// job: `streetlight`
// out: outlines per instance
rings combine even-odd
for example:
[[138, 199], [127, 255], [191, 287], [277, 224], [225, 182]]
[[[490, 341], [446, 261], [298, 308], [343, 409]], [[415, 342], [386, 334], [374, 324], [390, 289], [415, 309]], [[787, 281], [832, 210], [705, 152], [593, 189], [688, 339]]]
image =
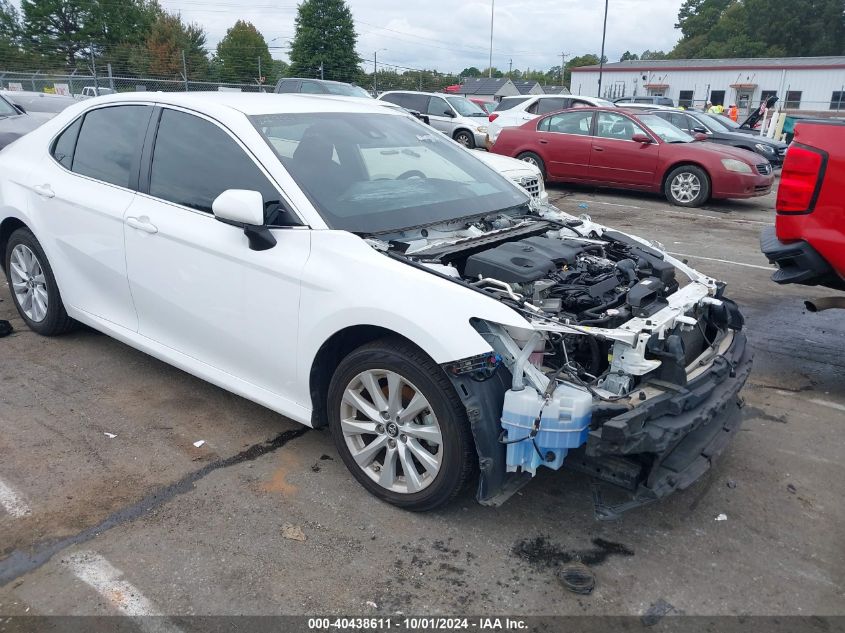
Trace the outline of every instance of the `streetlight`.
[[377, 81], [377, 53], [382, 51], [386, 51], [389, 49], [383, 48], [375, 51], [374, 54], [374, 71], [373, 84], [375, 96], [378, 96]]
[[601, 90], [603, 70], [605, 46], [606, 34], [607, 19], [608, 11], [608, 4], [609, 0], [605, 0], [605, 6], [603, 30], [602, 45], [601, 49], [600, 64], [600, 68], [598, 82], [598, 92], [597, 96], [601, 99]]
[[493, 44], [493, 37], [494, 15], [495, 0], [491, 0], [491, 10], [490, 43], [489, 55], [488, 76], [490, 78], [492, 78], [492, 66]]

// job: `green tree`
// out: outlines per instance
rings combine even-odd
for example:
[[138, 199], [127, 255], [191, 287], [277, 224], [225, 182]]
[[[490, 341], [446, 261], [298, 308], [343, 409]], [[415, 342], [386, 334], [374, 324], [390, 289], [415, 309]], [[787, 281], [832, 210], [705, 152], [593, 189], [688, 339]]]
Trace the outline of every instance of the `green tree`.
[[660, 60], [667, 59], [668, 55], [663, 51], [653, 51], [646, 49], [640, 56], [640, 60]]
[[344, 0], [305, 0], [299, 5], [295, 25], [295, 36], [293, 40], [290, 55], [291, 64], [290, 71], [291, 76], [319, 77], [321, 68], [326, 79], [345, 81], [355, 81], [361, 75], [359, 65], [361, 61], [356, 52], [357, 37], [351, 11]]
[[98, 31], [96, 17], [98, 12], [95, 0], [22, 0], [21, 4], [25, 41], [30, 50], [47, 58], [62, 60], [69, 69], [75, 67], [80, 54], [88, 50]]
[[622, 62], [631, 60], [632, 61], [639, 60], [640, 58], [637, 54], [626, 51], [622, 56], [620, 60]]
[[[563, 81], [564, 85], [571, 87], [571, 69], [578, 67], [599, 65], [601, 60], [598, 55], [592, 54], [586, 54], [581, 56], [576, 56], [567, 61], [565, 68]], [[605, 63], [608, 61], [605, 57]]]
[[481, 77], [481, 70], [474, 66], [463, 69], [459, 74], [459, 77]]
[[206, 36], [202, 28], [195, 24], [183, 24], [180, 15], [163, 12], [153, 24], [147, 37], [143, 49], [134, 61], [135, 70], [140, 73], [168, 79], [183, 79], [182, 53], [184, 50], [188, 79], [203, 80], [209, 77], [209, 61], [205, 50]]
[[5, 69], [12, 70], [21, 67], [25, 63], [26, 55], [21, 47], [22, 27], [17, 9], [7, 0], [0, 0], [0, 61]]
[[276, 83], [273, 74], [273, 62], [266, 41], [254, 25], [245, 21], [239, 20], [227, 32], [225, 37], [220, 41], [217, 47], [216, 57], [221, 80], [229, 82], [248, 83], [253, 83], [266, 76], [268, 83]]

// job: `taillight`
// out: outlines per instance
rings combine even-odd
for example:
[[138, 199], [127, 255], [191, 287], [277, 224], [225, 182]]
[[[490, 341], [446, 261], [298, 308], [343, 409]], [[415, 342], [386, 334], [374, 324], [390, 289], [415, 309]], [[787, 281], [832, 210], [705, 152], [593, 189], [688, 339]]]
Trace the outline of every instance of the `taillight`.
[[820, 178], [820, 173], [826, 161], [826, 154], [821, 151], [804, 145], [793, 143], [788, 150], [783, 167], [777, 197], [776, 208], [779, 213], [799, 213], [812, 211]]
[[491, 113], [488, 117], [489, 122], [493, 122], [499, 115], [498, 113]]

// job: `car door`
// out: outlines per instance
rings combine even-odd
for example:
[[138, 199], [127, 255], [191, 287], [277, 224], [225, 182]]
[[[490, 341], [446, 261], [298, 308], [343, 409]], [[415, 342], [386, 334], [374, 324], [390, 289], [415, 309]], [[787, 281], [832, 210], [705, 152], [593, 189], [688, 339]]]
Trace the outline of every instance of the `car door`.
[[437, 96], [430, 96], [427, 108], [427, 112], [430, 121], [430, 125], [436, 129], [451, 137], [455, 129], [455, 113], [451, 107], [444, 98]]
[[551, 115], [541, 120], [538, 124], [537, 140], [540, 154], [546, 165], [547, 174], [553, 178], [567, 181], [588, 179], [592, 146], [591, 132], [593, 124], [594, 111], [579, 110]]
[[154, 107], [145, 105], [115, 105], [91, 110], [75, 120], [59, 134], [50, 149], [51, 154], [31, 176], [30, 209], [49, 230], [44, 232], [46, 247], [66, 305], [133, 331], [137, 330], [137, 320], [128, 284], [124, 251], [123, 215], [134, 199], [143, 140]]
[[647, 188], [652, 186], [659, 156], [659, 145], [655, 142], [649, 144], [631, 141], [633, 134], [644, 134], [650, 137], [634, 120], [624, 115], [606, 111], [598, 111], [596, 119], [596, 128], [592, 143], [590, 163], [591, 180], [609, 184], [617, 184], [639, 188]]
[[145, 153], [138, 195], [124, 215], [128, 277], [138, 316], [139, 333], [158, 343], [281, 397], [291, 392], [295, 369], [301, 272], [310, 251], [310, 231], [300, 226], [273, 230], [278, 245], [266, 251], [251, 250], [241, 229], [216, 220], [210, 209], [214, 199], [227, 188], [261, 191], [271, 225], [284, 196], [242, 144], [215, 121], [181, 109], [159, 109], [154, 143]]

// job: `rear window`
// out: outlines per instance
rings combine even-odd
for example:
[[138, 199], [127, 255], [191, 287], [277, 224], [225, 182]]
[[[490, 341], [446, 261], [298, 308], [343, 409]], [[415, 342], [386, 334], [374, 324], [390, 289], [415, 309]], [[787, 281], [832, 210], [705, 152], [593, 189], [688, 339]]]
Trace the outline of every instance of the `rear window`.
[[53, 146], [52, 153], [53, 157], [64, 167], [69, 170], [72, 168], [73, 155], [82, 122], [81, 116], [62, 132], [56, 140]]
[[134, 105], [101, 108], [88, 112], [83, 121], [72, 162], [72, 171], [102, 181], [123, 187], [130, 187], [130, 177], [134, 166], [139, 163], [142, 142], [152, 110], [151, 106]]
[[527, 101], [533, 97], [517, 97], [515, 98], [505, 98], [500, 101], [495, 108], [494, 111], [497, 112], [508, 110], [513, 108], [518, 105]]

